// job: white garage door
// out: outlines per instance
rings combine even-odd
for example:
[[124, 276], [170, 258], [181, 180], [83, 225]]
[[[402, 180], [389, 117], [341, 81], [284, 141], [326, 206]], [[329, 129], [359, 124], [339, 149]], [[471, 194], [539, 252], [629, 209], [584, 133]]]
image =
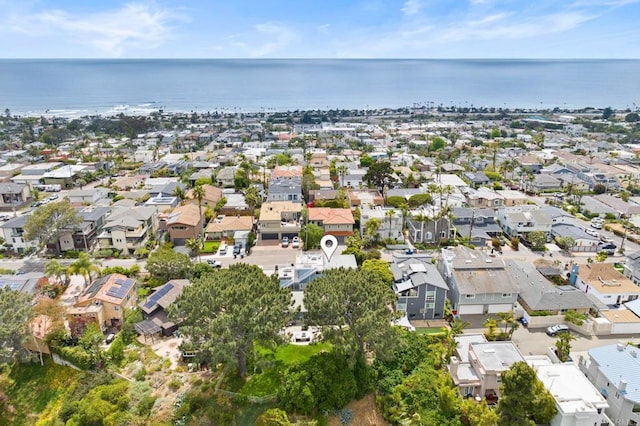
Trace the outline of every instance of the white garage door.
[[480, 304], [481, 305], [459, 305], [458, 314], [460, 315], [483, 314], [484, 312], [484, 305]]
[[491, 304], [493, 305], [489, 305], [488, 312], [489, 313], [508, 312], [512, 310], [514, 305], [510, 304]]

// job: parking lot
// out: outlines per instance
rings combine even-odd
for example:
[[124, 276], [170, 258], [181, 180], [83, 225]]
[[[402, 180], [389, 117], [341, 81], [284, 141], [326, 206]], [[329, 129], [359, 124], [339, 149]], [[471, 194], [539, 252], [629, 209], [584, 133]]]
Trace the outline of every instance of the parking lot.
[[287, 247], [283, 247], [273, 244], [275, 245], [259, 245], [252, 247], [250, 254], [243, 257], [239, 256], [234, 257], [233, 252], [233, 248], [231, 245], [224, 256], [217, 253], [214, 255], [202, 255], [202, 261], [213, 259], [220, 260], [222, 267], [227, 267], [232, 264], [237, 263], [246, 263], [260, 266], [267, 272], [273, 271], [276, 265], [280, 266], [285, 265], [289, 265], [295, 262], [296, 256], [302, 251], [299, 249], [292, 248], [291, 244]]

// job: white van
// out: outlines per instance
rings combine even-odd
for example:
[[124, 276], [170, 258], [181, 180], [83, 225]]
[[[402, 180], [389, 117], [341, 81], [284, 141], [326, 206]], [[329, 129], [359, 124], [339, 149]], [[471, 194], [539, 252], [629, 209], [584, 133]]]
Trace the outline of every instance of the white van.
[[600, 217], [596, 217], [591, 220], [590, 226], [593, 228], [598, 229], [602, 229], [604, 224], [604, 219]]
[[228, 250], [228, 245], [226, 243], [222, 243], [219, 248], [219, 254], [222, 255], [226, 255]]

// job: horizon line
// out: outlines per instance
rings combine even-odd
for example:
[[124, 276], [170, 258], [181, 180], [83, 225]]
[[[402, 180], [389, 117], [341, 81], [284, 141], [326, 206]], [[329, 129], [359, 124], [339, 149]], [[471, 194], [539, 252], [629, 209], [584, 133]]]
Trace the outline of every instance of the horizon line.
[[236, 60], [259, 61], [288, 60], [320, 60], [343, 61], [387, 60], [392, 61], [412, 60], [417, 61], [463, 61], [467, 60], [480, 61], [484, 60], [489, 61], [577, 61], [599, 60], [602, 61], [606, 60], [627, 61], [640, 60], [640, 58], [630, 57], [568, 57], [564, 58], [550, 57], [545, 58], [539, 57], [463, 57], [451, 58], [443, 57], [439, 58], [415, 57], [379, 57], [345, 58], [323, 57], [264, 57], [260, 58], [240, 57], [132, 57], [120, 58], [98, 57], [61, 57], [57, 58], [53, 57], [0, 57], [0, 61], [13, 60], [44, 60], [48, 61], [63, 60], [77, 60], [82, 61], [86, 60], [113, 61], [144, 60]]

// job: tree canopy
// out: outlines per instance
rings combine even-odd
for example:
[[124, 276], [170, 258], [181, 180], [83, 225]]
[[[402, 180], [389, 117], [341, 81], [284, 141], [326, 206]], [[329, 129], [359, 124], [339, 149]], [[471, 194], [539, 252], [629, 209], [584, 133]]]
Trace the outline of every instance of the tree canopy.
[[320, 249], [320, 242], [324, 234], [324, 230], [316, 224], [312, 223], [308, 223], [303, 226], [300, 232], [300, 239], [304, 246], [304, 250], [315, 249]]
[[389, 266], [389, 262], [379, 259], [366, 259], [362, 264], [362, 270], [370, 271], [377, 275], [381, 278], [383, 282], [390, 286], [393, 281], [393, 275]]
[[62, 201], [49, 203], [43, 206], [36, 208], [32, 214], [26, 219], [24, 227], [24, 239], [27, 241], [37, 241], [40, 248], [44, 247], [47, 243], [58, 243], [60, 236], [64, 230], [74, 229], [82, 223], [82, 219], [71, 205], [67, 199]]
[[377, 161], [370, 165], [367, 171], [363, 177], [363, 180], [370, 186], [377, 188], [382, 194], [384, 191], [384, 187], [394, 181], [393, 172], [390, 162], [386, 161]]
[[172, 279], [183, 279], [188, 277], [192, 265], [189, 256], [185, 254], [175, 252], [169, 245], [165, 245], [150, 255], [147, 261], [146, 268], [156, 282], [160, 284], [163, 284]]
[[306, 288], [304, 296], [304, 304], [307, 309], [305, 320], [308, 325], [322, 327], [323, 338], [331, 342], [340, 350], [355, 357], [362, 356], [367, 349], [376, 352], [376, 356], [383, 356], [392, 347], [395, 336], [392, 321], [396, 315], [391, 308], [396, 300], [395, 295], [390, 286], [378, 275], [372, 271], [347, 269], [340, 268], [326, 271], [324, 275], [311, 282]]
[[28, 324], [32, 317], [34, 312], [31, 302], [32, 298], [29, 294], [9, 289], [7, 286], [0, 289], [0, 363], [11, 361], [13, 357], [21, 348], [21, 344], [23, 337], [28, 333]]
[[182, 323], [181, 330], [202, 354], [203, 358], [213, 363], [224, 363], [228, 365], [234, 360], [237, 364], [238, 372], [243, 377], [247, 371], [247, 359], [253, 352], [254, 344], [258, 343], [263, 347], [270, 347], [279, 341], [278, 333], [284, 326], [286, 321], [290, 316], [292, 302], [290, 290], [281, 289], [276, 277], [267, 277], [259, 267], [242, 263], [232, 265], [227, 269], [221, 269], [203, 276], [185, 289], [182, 295], [170, 308], [170, 316], [176, 321]]
[[509, 370], [502, 373], [501, 397], [498, 403], [497, 411], [500, 417], [500, 425], [528, 425], [545, 424], [549, 423], [557, 411], [553, 397], [537, 377], [534, 369], [523, 361], [514, 363]]

